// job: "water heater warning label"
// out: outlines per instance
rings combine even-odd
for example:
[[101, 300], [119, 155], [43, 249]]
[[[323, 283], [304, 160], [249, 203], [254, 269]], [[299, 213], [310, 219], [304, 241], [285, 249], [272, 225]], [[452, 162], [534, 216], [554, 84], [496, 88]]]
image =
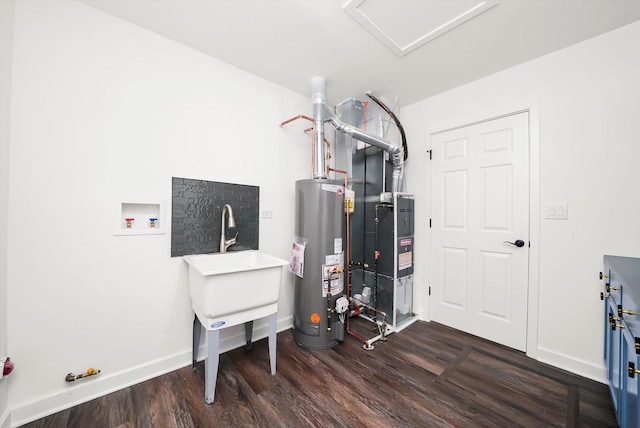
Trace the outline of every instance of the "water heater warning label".
[[334, 241], [334, 252], [335, 254], [339, 254], [343, 252], [342, 248], [342, 238], [335, 238]]
[[[343, 292], [344, 288], [342, 263], [339, 262], [335, 263], [322, 265], [322, 296], [326, 297], [329, 293], [334, 296]], [[341, 256], [327, 256], [327, 259], [330, 259], [334, 261]]]

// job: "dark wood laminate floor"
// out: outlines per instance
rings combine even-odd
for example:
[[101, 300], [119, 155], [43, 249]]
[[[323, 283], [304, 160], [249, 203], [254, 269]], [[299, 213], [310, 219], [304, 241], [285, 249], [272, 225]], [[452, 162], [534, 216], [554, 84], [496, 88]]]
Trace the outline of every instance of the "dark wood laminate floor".
[[[401, 332], [389, 336], [388, 341], [376, 343], [374, 351], [364, 351], [358, 341], [348, 337], [344, 344], [322, 351], [303, 350], [294, 343], [291, 330], [278, 334], [277, 375], [269, 375], [267, 339], [256, 342], [250, 352], [239, 349], [221, 355], [215, 403], [208, 407], [204, 402], [204, 363], [199, 363], [195, 371], [187, 367], [30, 423], [27, 427], [322, 427], [596, 427], [617, 427], [607, 386], [535, 361], [516, 351], [460, 332], [436, 323], [417, 322]], [[357, 325], [359, 333], [375, 336], [368, 323]]]

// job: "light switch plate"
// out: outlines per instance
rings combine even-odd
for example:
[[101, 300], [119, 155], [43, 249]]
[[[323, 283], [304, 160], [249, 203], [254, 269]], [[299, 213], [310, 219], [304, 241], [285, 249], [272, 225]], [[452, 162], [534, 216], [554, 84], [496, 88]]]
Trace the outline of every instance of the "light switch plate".
[[564, 202], [565, 203], [547, 203], [545, 206], [545, 219], [568, 220], [568, 203]]

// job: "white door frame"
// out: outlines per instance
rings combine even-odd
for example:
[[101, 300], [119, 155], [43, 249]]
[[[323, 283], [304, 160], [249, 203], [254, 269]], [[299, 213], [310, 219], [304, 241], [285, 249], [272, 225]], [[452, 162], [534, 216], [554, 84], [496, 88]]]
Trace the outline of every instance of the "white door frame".
[[[527, 313], [527, 330], [526, 355], [537, 360], [537, 348], [539, 307], [540, 233], [540, 166], [539, 143], [539, 112], [538, 101], [531, 101], [508, 106], [469, 117], [452, 119], [452, 122], [428, 129], [426, 134], [425, 151], [427, 158], [425, 162], [426, 169], [428, 169], [432, 135], [450, 130], [496, 119], [502, 117], [524, 112], [529, 112], [529, 199], [529, 237], [531, 245], [529, 252], [528, 290]], [[425, 250], [428, 284], [432, 283], [431, 255], [432, 251], [432, 232], [429, 226], [429, 221], [432, 217], [433, 196], [432, 185], [432, 170], [425, 171], [425, 201], [428, 201], [429, 206], [427, 210], [426, 225], [428, 243]], [[427, 320], [431, 321], [430, 306], [430, 296], [426, 292], [424, 305]]]

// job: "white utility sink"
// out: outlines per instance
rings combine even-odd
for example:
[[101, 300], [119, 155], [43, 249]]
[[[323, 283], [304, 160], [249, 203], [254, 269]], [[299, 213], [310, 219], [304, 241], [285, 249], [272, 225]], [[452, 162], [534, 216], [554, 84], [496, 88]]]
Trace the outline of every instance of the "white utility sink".
[[216, 380], [219, 362], [220, 340], [220, 329], [244, 323], [247, 345], [251, 343], [253, 320], [269, 316], [269, 349], [271, 374], [276, 374], [276, 346], [277, 308], [284, 267], [289, 262], [255, 250], [235, 252], [182, 256], [189, 266], [189, 287], [193, 308], [196, 315], [193, 328], [193, 367], [196, 367], [200, 338], [201, 325], [206, 329], [208, 346], [205, 367], [205, 402], [210, 405], [214, 402]]
[[265, 316], [277, 310], [283, 268], [288, 262], [256, 250], [183, 256], [189, 267], [189, 287], [193, 308], [204, 325], [205, 318], [211, 321], [204, 327], [209, 329], [234, 325]]

